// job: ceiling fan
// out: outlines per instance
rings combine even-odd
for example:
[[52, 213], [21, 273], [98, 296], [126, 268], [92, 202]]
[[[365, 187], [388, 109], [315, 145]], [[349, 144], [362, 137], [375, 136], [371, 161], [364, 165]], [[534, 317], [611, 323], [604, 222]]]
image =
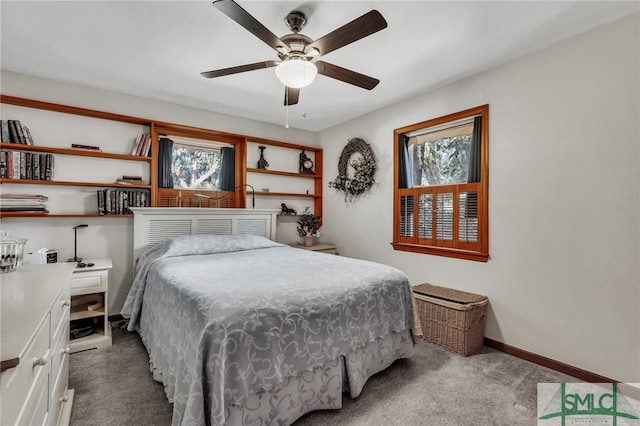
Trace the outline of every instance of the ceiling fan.
[[265, 68], [276, 67], [276, 74], [285, 87], [285, 106], [298, 104], [300, 88], [310, 85], [317, 73], [319, 74], [369, 90], [373, 89], [380, 80], [316, 59], [324, 55], [370, 35], [387, 27], [387, 22], [377, 10], [373, 10], [314, 41], [310, 38], [300, 33], [306, 22], [306, 17], [302, 12], [294, 11], [288, 14], [285, 21], [292, 33], [281, 37], [275, 35], [233, 0], [216, 0], [212, 5], [253, 34], [277, 52], [279, 60], [270, 60], [227, 68], [203, 72], [200, 74], [207, 78], [212, 78]]

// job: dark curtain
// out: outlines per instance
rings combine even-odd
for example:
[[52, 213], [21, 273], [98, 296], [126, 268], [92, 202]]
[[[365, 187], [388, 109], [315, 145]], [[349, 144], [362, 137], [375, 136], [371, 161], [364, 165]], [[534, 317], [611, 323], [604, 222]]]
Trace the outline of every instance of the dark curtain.
[[467, 182], [481, 182], [481, 148], [482, 120], [481, 116], [474, 117], [474, 125], [472, 138], [469, 157], [469, 165]]
[[399, 164], [398, 163], [399, 179], [399, 188], [409, 188], [413, 186], [411, 172], [411, 166], [409, 162], [408, 143], [408, 137], [404, 135], [400, 135], [398, 140], [399, 154], [398, 158]]
[[222, 147], [221, 150], [221, 168], [219, 176], [218, 189], [224, 191], [232, 191], [235, 187], [235, 152], [233, 147]]
[[171, 171], [172, 159], [173, 141], [165, 137], [160, 137], [158, 143], [159, 147], [158, 152], [158, 188], [173, 188], [173, 180]]
[[[469, 158], [468, 183], [481, 182], [481, 151], [482, 117], [478, 116], [474, 118], [474, 125]], [[467, 194], [466, 203], [466, 216], [469, 218], [477, 218], [478, 201], [477, 192], [471, 192]]]

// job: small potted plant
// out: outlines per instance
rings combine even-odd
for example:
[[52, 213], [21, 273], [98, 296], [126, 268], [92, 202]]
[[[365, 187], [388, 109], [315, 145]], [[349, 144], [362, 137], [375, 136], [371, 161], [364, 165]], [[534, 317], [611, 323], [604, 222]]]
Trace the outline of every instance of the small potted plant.
[[305, 207], [304, 211], [302, 213], [298, 218], [296, 222], [298, 235], [304, 239], [304, 245], [308, 247], [313, 246], [315, 238], [320, 236], [319, 228], [320, 216], [317, 216], [310, 212], [309, 207]]

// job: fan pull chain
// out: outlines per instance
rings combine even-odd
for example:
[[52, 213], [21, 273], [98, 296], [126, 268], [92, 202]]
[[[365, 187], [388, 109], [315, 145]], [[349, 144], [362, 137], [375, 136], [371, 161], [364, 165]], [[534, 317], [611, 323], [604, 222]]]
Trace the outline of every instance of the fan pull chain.
[[285, 108], [286, 114], [285, 112], [286, 117], [286, 121], [285, 128], [288, 129], [289, 129], [289, 98], [288, 96], [289, 92], [289, 88], [288, 86], [284, 86], [286, 87], [285, 94]]

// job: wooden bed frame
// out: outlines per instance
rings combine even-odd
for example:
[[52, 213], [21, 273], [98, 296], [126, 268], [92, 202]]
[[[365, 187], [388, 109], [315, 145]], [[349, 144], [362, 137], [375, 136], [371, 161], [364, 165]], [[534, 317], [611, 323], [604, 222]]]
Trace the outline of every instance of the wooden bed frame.
[[167, 239], [184, 235], [207, 234], [223, 235], [250, 234], [263, 236], [271, 240], [275, 240], [276, 234], [276, 217], [279, 210], [271, 209], [206, 208], [131, 208], [134, 214], [134, 227], [133, 250], [134, 262], [147, 249]]

